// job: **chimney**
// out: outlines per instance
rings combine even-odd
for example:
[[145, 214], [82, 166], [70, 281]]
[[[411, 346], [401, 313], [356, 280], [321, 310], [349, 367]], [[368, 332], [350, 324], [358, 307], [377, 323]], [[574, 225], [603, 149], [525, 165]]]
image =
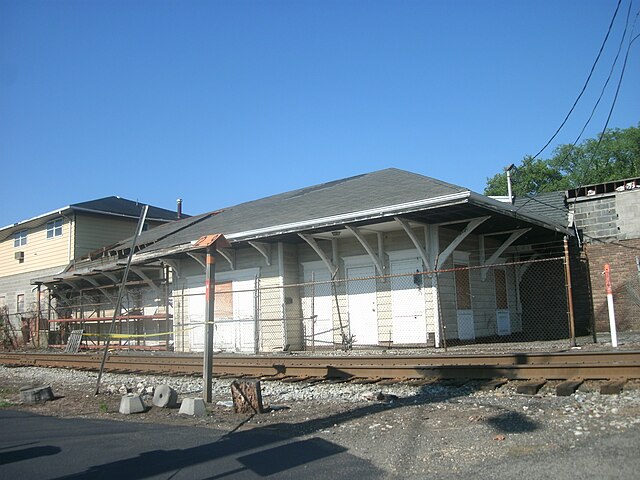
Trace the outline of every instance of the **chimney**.
[[179, 198], [177, 200], [177, 219], [181, 219], [182, 217], [182, 200], [183, 199]]

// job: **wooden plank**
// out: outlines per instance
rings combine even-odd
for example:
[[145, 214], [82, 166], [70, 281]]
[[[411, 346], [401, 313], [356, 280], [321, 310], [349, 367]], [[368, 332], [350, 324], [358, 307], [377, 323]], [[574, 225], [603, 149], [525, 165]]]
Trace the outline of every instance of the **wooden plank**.
[[534, 395], [546, 384], [546, 380], [539, 379], [535, 380], [531, 380], [523, 383], [517, 387], [516, 392], [520, 394], [530, 395]]
[[478, 385], [478, 389], [481, 391], [490, 391], [495, 390], [508, 382], [508, 379], [504, 378], [494, 379], [486, 381], [480, 382]]
[[577, 389], [584, 381], [583, 379], [579, 378], [573, 378], [575, 379], [570, 379], [559, 384], [556, 388], [556, 396], [569, 396], [573, 394]]
[[615, 379], [607, 382], [601, 386], [600, 390], [600, 394], [605, 395], [618, 394], [622, 393], [624, 386], [628, 379]]
[[259, 381], [234, 381], [231, 385], [231, 391], [234, 408], [235, 413], [263, 413], [264, 411], [261, 394], [261, 387]]

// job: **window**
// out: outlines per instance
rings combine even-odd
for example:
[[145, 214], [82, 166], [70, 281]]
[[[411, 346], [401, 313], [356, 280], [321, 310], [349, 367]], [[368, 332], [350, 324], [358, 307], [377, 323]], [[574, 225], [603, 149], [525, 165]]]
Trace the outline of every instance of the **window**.
[[469, 270], [467, 265], [454, 264], [455, 272], [455, 283], [457, 307], [458, 310], [468, 310], [472, 309], [472, 299], [470, 285]]
[[498, 309], [508, 309], [508, 298], [507, 293], [506, 274], [505, 270], [501, 269], [497, 269], [494, 271], [495, 281], [496, 307]]
[[24, 294], [18, 294], [17, 296], [16, 307], [16, 311], [19, 313], [24, 312], [24, 306], [25, 308], [24, 299]]
[[60, 218], [53, 221], [47, 223], [47, 238], [52, 238], [62, 236], [62, 230], [63, 220], [64, 219]]
[[16, 232], [14, 235], [14, 247], [19, 247], [27, 244], [27, 230], [23, 230]]

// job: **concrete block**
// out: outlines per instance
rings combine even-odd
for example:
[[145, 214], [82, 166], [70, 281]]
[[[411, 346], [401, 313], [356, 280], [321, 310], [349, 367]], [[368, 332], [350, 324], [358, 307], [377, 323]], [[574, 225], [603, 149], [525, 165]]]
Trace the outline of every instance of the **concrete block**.
[[185, 398], [182, 402], [179, 412], [179, 414], [195, 416], [205, 416], [207, 412], [203, 398]]
[[32, 404], [49, 401], [54, 399], [53, 392], [51, 386], [47, 385], [41, 386], [28, 385], [20, 388], [20, 400], [24, 403], [28, 404]]
[[162, 385], [157, 386], [154, 393], [153, 401], [153, 405], [158, 407], [165, 408], [173, 408], [177, 406], [177, 402], [178, 398], [177, 392], [167, 385]]
[[145, 411], [145, 406], [140, 395], [132, 394], [127, 394], [122, 397], [121, 400], [119, 411], [122, 414], [127, 414], [140, 413]]

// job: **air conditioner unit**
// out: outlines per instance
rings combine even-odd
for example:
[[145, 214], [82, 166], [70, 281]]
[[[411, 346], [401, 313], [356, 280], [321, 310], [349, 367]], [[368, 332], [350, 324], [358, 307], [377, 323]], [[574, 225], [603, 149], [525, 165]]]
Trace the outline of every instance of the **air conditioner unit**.
[[19, 252], [15, 252], [15, 259], [21, 261], [25, 260], [24, 259], [24, 252], [22, 251], [17, 251]]

